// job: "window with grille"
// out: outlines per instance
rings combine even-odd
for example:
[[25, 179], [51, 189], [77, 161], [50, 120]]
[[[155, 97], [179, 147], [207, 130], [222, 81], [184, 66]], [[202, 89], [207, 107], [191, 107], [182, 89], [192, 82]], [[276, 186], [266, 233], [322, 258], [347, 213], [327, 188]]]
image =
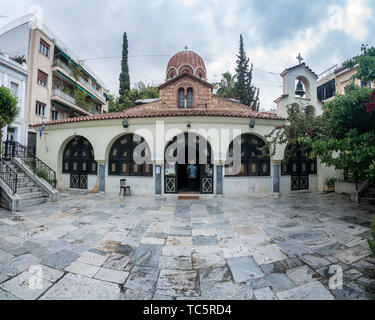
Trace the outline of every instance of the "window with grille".
[[187, 108], [193, 108], [193, 89], [191, 88], [190, 87], [187, 91]]
[[184, 108], [185, 106], [185, 96], [184, 89], [182, 88], [180, 88], [178, 92], [178, 107], [180, 108]]
[[[307, 159], [305, 155], [297, 148], [295, 152], [291, 155], [290, 159], [281, 161], [281, 175], [285, 176], [286, 175], [290, 175], [295, 172], [296, 172], [298, 168], [302, 169], [302, 171], [307, 173], [313, 175], [317, 174], [317, 159]], [[306, 163], [308, 168], [304, 168], [303, 169], [302, 164]], [[287, 149], [291, 150], [291, 146], [288, 146]]]
[[19, 85], [17, 83], [11, 82], [10, 85], [10, 89], [11, 93], [14, 97], [19, 98]]
[[52, 121], [53, 120], [60, 120], [60, 115], [59, 111], [55, 110], [53, 110], [51, 114]]
[[317, 88], [317, 96], [320, 101], [323, 101], [330, 98], [334, 96], [336, 91], [336, 83], [335, 79], [333, 79], [322, 85]]
[[44, 55], [49, 58], [50, 56], [50, 45], [46, 42], [44, 40], [40, 39], [40, 47], [39, 52], [43, 54]]
[[94, 159], [94, 152], [91, 143], [83, 137], [79, 136], [69, 142], [64, 151], [63, 158], [63, 173], [88, 174], [97, 174], [97, 163]]
[[[123, 136], [116, 140], [111, 148], [109, 155], [109, 164], [108, 173], [109, 175], [124, 176], [153, 176], [153, 166], [151, 163], [151, 155], [150, 150], [148, 146], [142, 150], [141, 149], [139, 155], [137, 152], [137, 146], [144, 143], [144, 139], [134, 139], [134, 134], [129, 134]], [[138, 156], [146, 159], [145, 163], [141, 164], [136, 163], [135, 158]]]
[[47, 87], [48, 85], [48, 74], [40, 70], [38, 70], [37, 81], [38, 84], [42, 86]]
[[228, 156], [232, 157], [235, 156], [233, 149], [235, 143], [240, 149], [241, 163], [239, 172], [234, 172], [233, 166], [230, 164], [226, 164], [226, 176], [270, 176], [270, 156], [269, 151], [264, 151], [261, 149], [265, 146], [265, 142], [260, 138], [254, 135], [250, 134], [244, 134], [232, 141], [229, 148], [228, 152]]
[[38, 101], [36, 103], [36, 107], [35, 111], [36, 115], [38, 115], [44, 117], [46, 114], [46, 104], [42, 103]]

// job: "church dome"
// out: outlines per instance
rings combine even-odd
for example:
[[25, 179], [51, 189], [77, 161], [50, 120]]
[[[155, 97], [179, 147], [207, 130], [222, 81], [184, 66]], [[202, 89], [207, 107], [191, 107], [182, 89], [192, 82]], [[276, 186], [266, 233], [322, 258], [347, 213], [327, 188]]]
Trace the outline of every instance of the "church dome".
[[204, 80], [206, 79], [206, 70], [205, 65], [203, 59], [199, 55], [192, 51], [186, 51], [182, 51], [175, 54], [170, 60], [168, 64], [166, 75], [168, 81], [174, 77], [184, 73], [189, 73], [195, 76]]

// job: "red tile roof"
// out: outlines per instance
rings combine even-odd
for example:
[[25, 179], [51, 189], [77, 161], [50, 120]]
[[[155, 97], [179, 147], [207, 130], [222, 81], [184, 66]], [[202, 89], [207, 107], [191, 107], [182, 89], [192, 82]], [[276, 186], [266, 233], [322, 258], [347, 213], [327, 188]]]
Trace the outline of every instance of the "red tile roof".
[[185, 65], [189, 65], [193, 67], [195, 72], [196, 68], [200, 67], [204, 70], [205, 74], [206, 72], [205, 64], [203, 60], [199, 55], [192, 51], [183, 51], [176, 53], [170, 60], [168, 64], [167, 70], [167, 74], [170, 69], [170, 68], [174, 67], [178, 70], [180, 66]]
[[[260, 119], [279, 120], [285, 120], [285, 119], [272, 112], [266, 112], [252, 111], [249, 107], [215, 95], [214, 98], [220, 100], [216, 107], [211, 106], [206, 108], [181, 109], [165, 106], [160, 104], [160, 100], [155, 102], [134, 107], [121, 112], [71, 118], [46, 122], [45, 125], [52, 125], [90, 121], [106, 120], [119, 119], [163, 117], [174, 117], [189, 116], [194, 117], [198, 116], [205, 117], [225, 117], [248, 118]], [[34, 127], [41, 126], [41, 124], [38, 124]]]

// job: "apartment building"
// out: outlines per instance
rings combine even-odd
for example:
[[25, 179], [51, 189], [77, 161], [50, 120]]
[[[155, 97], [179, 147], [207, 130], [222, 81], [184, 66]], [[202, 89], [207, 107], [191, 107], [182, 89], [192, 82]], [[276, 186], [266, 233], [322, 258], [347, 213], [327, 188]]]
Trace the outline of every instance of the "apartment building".
[[26, 105], [27, 131], [27, 145], [33, 148], [36, 144], [38, 134], [33, 130], [32, 124], [81, 116], [87, 116], [108, 112], [108, 90], [98, 76], [84, 63], [80, 63], [80, 59], [46, 26], [31, 13], [12, 22], [0, 29], [0, 50], [15, 58], [25, 58], [28, 72], [28, 85]]
[[[336, 94], [345, 94], [345, 88], [353, 82], [353, 77], [357, 72], [358, 65], [357, 65], [350, 69], [346, 68], [342, 66], [335, 65], [320, 74], [317, 83], [317, 93], [319, 101], [325, 102], [331, 100]], [[370, 82], [366, 83], [361, 83], [360, 79], [354, 79], [354, 84], [361, 86], [365, 86], [371, 88], [375, 88], [375, 84]]]
[[7, 126], [2, 129], [2, 140], [4, 141], [8, 139], [11, 140], [16, 141], [22, 144], [25, 144], [27, 140], [27, 116], [26, 112], [27, 82], [28, 77], [27, 64], [13, 60], [9, 55], [0, 52], [0, 86], [2, 86], [10, 89], [11, 93], [17, 98], [19, 111], [18, 115], [12, 124]]

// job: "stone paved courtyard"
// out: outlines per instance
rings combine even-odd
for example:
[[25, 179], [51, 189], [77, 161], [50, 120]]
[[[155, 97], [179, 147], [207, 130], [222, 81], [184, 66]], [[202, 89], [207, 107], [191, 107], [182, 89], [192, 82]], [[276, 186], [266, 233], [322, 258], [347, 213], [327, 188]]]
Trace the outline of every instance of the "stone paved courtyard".
[[[222, 198], [181, 201], [174, 198], [136, 197], [125, 198], [114, 195], [75, 193], [61, 193], [59, 202], [46, 204], [13, 214], [0, 209], [0, 299], [245, 299], [253, 300], [274, 299], [375, 299], [375, 259], [369, 257], [370, 253], [365, 238], [369, 237], [370, 222], [375, 213], [375, 208], [356, 205], [345, 197], [333, 194], [298, 193], [278, 199], [264, 198], [232, 199]], [[329, 290], [330, 269], [332, 265], [341, 267], [343, 271], [343, 289]]]

